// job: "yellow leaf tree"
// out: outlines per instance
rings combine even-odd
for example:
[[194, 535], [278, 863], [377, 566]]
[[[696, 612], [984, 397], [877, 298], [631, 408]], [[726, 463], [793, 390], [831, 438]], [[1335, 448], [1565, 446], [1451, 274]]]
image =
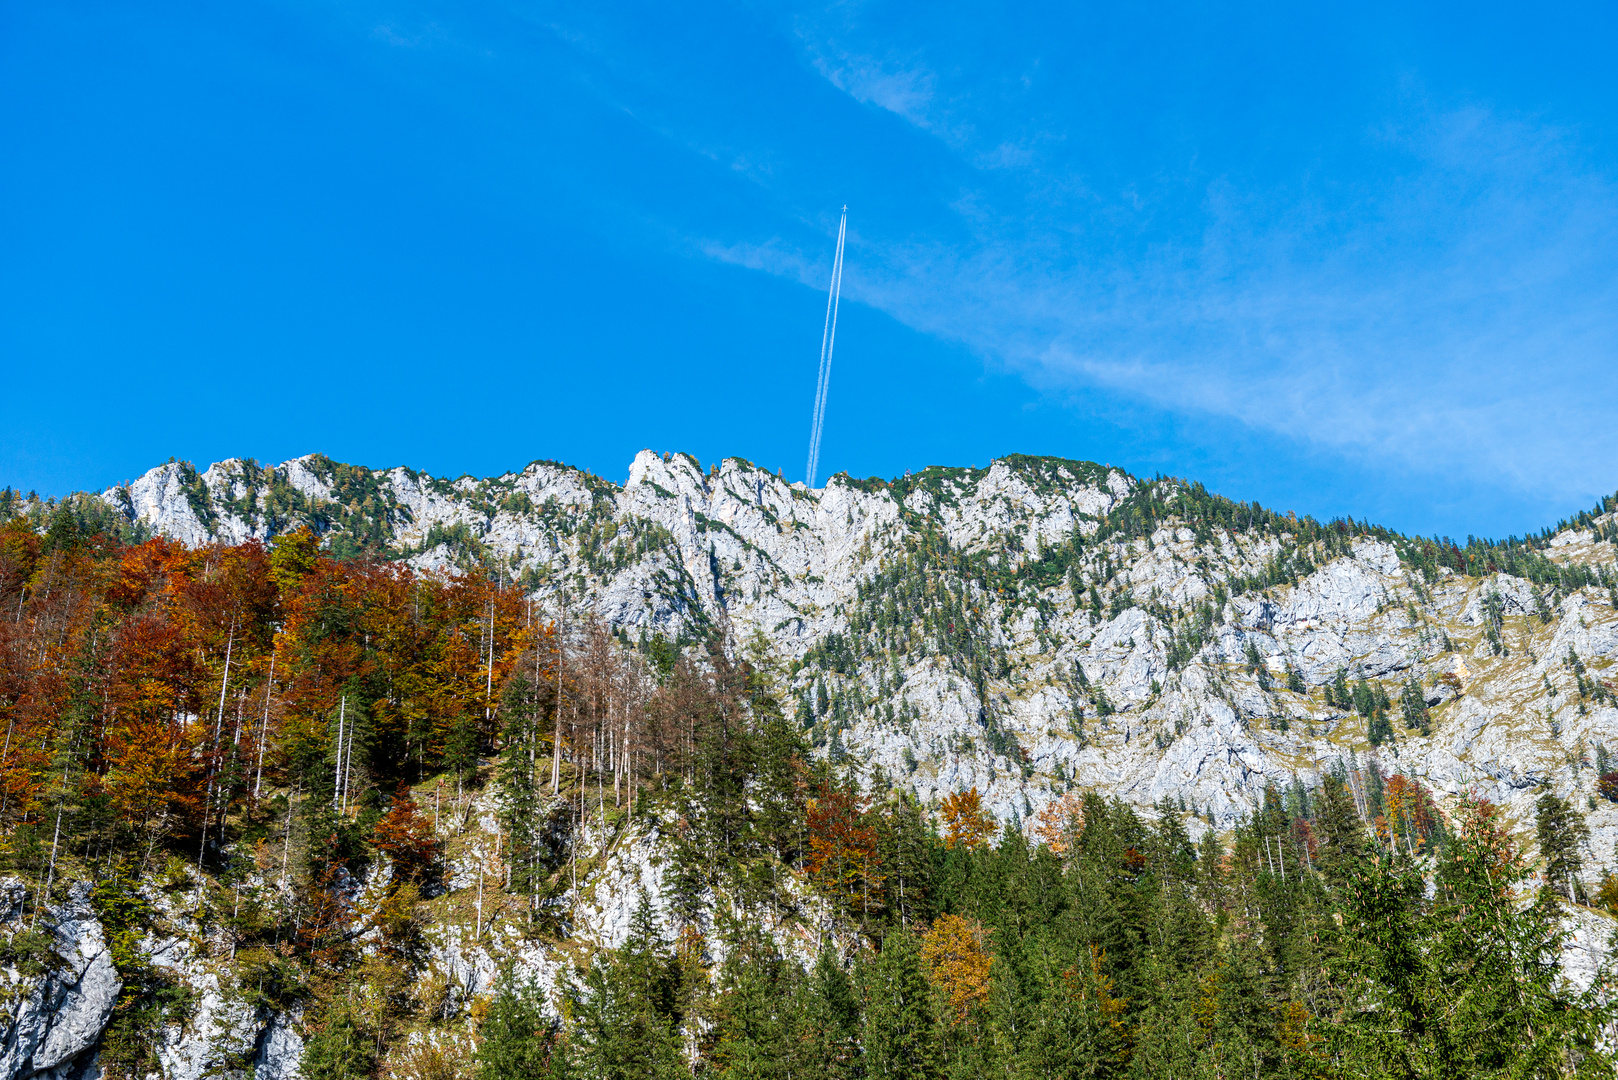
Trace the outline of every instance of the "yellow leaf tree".
[[970, 849], [980, 846], [993, 835], [996, 823], [995, 817], [983, 808], [978, 789], [974, 786], [970, 790], [945, 797], [940, 808], [945, 826], [945, 845], [949, 848], [964, 846]]
[[986, 1003], [989, 995], [992, 960], [988, 947], [990, 932], [974, 920], [951, 914], [939, 916], [921, 940], [921, 950], [930, 981], [945, 1002], [945, 1016], [953, 1027], [965, 1023], [973, 1009]]

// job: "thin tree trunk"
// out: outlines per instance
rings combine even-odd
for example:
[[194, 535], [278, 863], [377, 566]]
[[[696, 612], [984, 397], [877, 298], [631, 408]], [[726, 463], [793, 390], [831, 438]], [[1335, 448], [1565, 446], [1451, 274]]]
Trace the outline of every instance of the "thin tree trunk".
[[344, 761], [342, 781], [343, 788], [342, 795], [342, 812], [346, 814], [348, 805], [351, 774], [353, 744], [358, 723], [349, 726], [347, 750], [344, 756]]
[[555, 634], [557, 656], [556, 663], [556, 690], [554, 707], [552, 781], [552, 795], [559, 795], [560, 789], [561, 739], [563, 690], [563, 670], [565, 657], [564, 626], [561, 611], [559, 608]]
[[[11, 741], [15, 719], [14, 712], [8, 720], [8, 724], [3, 751], [0, 751], [0, 770], [4, 769], [6, 763], [9, 759], [9, 746]], [[9, 799], [9, 782], [0, 794], [0, 823], [3, 823], [5, 812]]]
[[257, 761], [253, 800], [255, 809], [260, 798], [264, 749], [264, 744], [267, 737], [267, 728], [276, 658], [273, 650], [266, 692], [264, 710], [257, 750]]
[[61, 826], [65, 810], [66, 793], [71, 760], [71, 756], [74, 751], [70, 749], [69, 764], [65, 765], [62, 783], [62, 791], [59, 799], [47, 878], [40, 901], [36, 902], [36, 914], [39, 909], [39, 903], [47, 901], [54, 879], [54, 869], [57, 857]]
[[[243, 721], [243, 707], [245, 700], [245, 692], [239, 692], [238, 705], [238, 714], [233, 739], [231, 758], [233, 766], [239, 759], [241, 729]], [[228, 811], [230, 799], [230, 790], [228, 782], [222, 788], [224, 805], [219, 822], [221, 848], [224, 844], [226, 837], [225, 831], [228, 819]]]
[[601, 833], [601, 844], [604, 852], [606, 844], [606, 824], [603, 768], [605, 764], [605, 756], [606, 744], [610, 734], [611, 698], [609, 697], [607, 724], [603, 725], [599, 737], [603, 752], [601, 761], [597, 768], [599, 812]]
[[221, 691], [213, 740], [212, 756], [209, 767], [209, 774], [204, 807], [204, 816], [199, 843], [198, 869], [201, 869], [206, 846], [206, 837], [211, 817], [212, 802], [219, 744], [222, 727], [223, 712], [228, 685], [229, 671], [232, 652], [235, 621], [233, 617], [227, 639], [227, 651], [222, 678]]
[[301, 780], [294, 784], [293, 790], [289, 793], [287, 815], [284, 831], [283, 860], [281, 875], [281, 888], [285, 889], [287, 882], [290, 840], [293, 823], [293, 812], [297, 798], [301, 793]]
[[489, 607], [489, 632], [488, 661], [486, 681], [486, 696], [485, 715], [486, 725], [492, 718], [492, 668], [495, 646], [494, 602], [491, 596]]
[[346, 714], [346, 695], [340, 699], [339, 731], [337, 735], [334, 768], [334, 782], [333, 805], [334, 811], [339, 809], [342, 777], [343, 743]]

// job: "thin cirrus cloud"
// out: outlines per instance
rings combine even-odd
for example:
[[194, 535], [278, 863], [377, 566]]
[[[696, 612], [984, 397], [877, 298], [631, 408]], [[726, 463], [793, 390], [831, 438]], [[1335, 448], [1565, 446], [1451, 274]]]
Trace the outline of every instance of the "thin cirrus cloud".
[[[937, 140], [963, 167], [960, 190], [939, 196], [952, 219], [934, 235], [883, 236], [879, 228], [852, 225], [849, 294], [924, 332], [960, 342], [1054, 396], [1080, 386], [1100, 387], [1173, 413], [1231, 420], [1367, 467], [1501, 485], [1562, 502], [1611, 489], [1617, 437], [1608, 421], [1618, 329], [1618, 184], [1584, 160], [1570, 133], [1476, 105], [1435, 107], [1407, 85], [1380, 118], [1346, 137], [1360, 162], [1342, 178], [1322, 159], [1264, 179], [1185, 173], [1109, 174], [1115, 195], [1088, 176], [1080, 132], [1049, 121], [1062, 111], [1031, 91], [999, 114], [972, 103], [1004, 104], [1001, 86], [954, 85], [914, 54], [852, 50], [798, 28], [807, 65], [848, 98], [892, 114]], [[783, 240], [703, 246], [710, 256], [820, 286], [818, 264]]]
[[861, 103], [874, 105], [897, 115], [928, 132], [939, 134], [948, 131], [933, 118], [933, 74], [925, 68], [890, 64], [872, 57], [855, 54], [842, 54], [815, 47], [812, 39], [804, 37], [813, 67], [826, 80]]

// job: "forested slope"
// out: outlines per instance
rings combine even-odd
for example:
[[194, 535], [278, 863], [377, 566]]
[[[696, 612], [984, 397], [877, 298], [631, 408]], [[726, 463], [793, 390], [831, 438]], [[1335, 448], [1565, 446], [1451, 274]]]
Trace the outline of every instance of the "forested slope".
[[[1605, 1068], [1588, 1047], [1608, 1020], [1599, 996], [1579, 998], [1605, 951], [1618, 778], [1602, 783], [1618, 727], [1606, 672], [1618, 644], [1610, 501], [1555, 530], [1507, 542], [1421, 540], [1345, 520], [1324, 524], [1084, 463], [1027, 458], [808, 491], [734, 459], [705, 472], [690, 458], [641, 454], [624, 488], [553, 463], [483, 482], [349, 468], [313, 456], [282, 465], [163, 466], [130, 485], [53, 504], [0, 493], [1, 824], [13, 892], [8, 960], [16, 976], [7, 1062], [16, 1076], [98, 1062], [107, 1075], [372, 1075], [676, 1075], [1365, 1075], [1481, 1075], [1540, 1053], [1533, 1075]], [[93, 996], [81, 971], [117, 971]]]

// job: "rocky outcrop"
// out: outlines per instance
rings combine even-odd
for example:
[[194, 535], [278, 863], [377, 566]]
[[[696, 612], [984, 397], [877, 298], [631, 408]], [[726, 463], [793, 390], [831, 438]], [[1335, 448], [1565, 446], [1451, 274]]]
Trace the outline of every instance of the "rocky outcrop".
[[[123, 986], [102, 926], [89, 905], [89, 885], [75, 885], [60, 905], [34, 916], [27, 886], [19, 879], [0, 879], [0, 935], [9, 941], [13, 965], [0, 969], [5, 985], [3, 1006], [4, 1042], [0, 1046], [0, 1080], [92, 1080], [100, 1075], [98, 1054]], [[199, 954], [190, 934], [147, 938], [139, 947], [144, 962], [173, 979], [193, 1003], [182, 1023], [171, 1022], [159, 1028], [153, 1049], [164, 1080], [198, 1080], [212, 1076], [252, 1074], [270, 1080], [296, 1080], [304, 1044], [293, 1018], [247, 1005], [227, 968]], [[184, 917], [168, 910], [164, 920], [184, 925]], [[151, 897], [164, 909], [161, 894], [154, 890]]]
[[31, 977], [14, 967], [5, 971], [7, 985], [4, 1045], [0, 1049], [0, 1076], [15, 1080], [34, 1077], [54, 1079], [98, 1075], [94, 1062], [96, 1050], [123, 985], [108, 951], [103, 929], [88, 907], [88, 886], [77, 886], [61, 906], [43, 913], [31, 926], [24, 926], [24, 885], [16, 880], [0, 883], [8, 908], [4, 922], [12, 935], [43, 929], [50, 937], [48, 945], [35, 959], [47, 970]]
[[167, 1023], [161, 1030], [153, 1050], [161, 1066], [164, 1080], [196, 1080], [234, 1073], [245, 1074], [245, 1065], [251, 1065], [255, 1077], [295, 1078], [304, 1043], [290, 1017], [262, 1009], [246, 1001], [227, 968], [200, 955], [189, 936], [176, 936], [146, 941], [144, 951], [152, 967], [164, 972], [189, 991], [194, 1003], [183, 1023]]

